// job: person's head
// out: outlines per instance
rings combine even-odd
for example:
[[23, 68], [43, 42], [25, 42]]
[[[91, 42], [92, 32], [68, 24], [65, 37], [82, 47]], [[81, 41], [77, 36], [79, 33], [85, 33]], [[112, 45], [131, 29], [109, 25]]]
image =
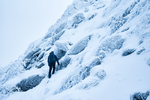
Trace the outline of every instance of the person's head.
[[52, 51], [51, 50], [50, 55], [54, 55], [54, 52]]

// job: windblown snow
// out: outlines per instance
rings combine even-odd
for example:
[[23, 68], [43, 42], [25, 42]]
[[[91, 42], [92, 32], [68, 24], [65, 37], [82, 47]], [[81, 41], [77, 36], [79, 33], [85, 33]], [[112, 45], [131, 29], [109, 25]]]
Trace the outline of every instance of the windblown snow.
[[[150, 96], [143, 94], [146, 93], [150, 93], [150, 0], [75, 0], [65, 11], [61, 18], [54, 25], [50, 27], [48, 31], [44, 37], [30, 44], [30, 45], [22, 56], [14, 62], [10, 64], [6, 67], [0, 69], [0, 100], [129, 100], [133, 100], [134, 95], [136, 93], [141, 93], [145, 99], [134, 99], [135, 100], [150, 100]], [[47, 57], [52, 50], [57, 55], [59, 59], [60, 65], [56, 65], [56, 71], [49, 80], [48, 75], [49, 68], [47, 62]]]

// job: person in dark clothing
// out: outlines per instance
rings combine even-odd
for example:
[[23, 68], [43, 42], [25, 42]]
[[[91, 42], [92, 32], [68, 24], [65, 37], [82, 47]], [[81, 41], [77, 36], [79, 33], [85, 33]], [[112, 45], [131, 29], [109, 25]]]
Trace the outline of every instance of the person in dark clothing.
[[53, 67], [53, 71], [52, 74], [54, 74], [55, 70], [55, 66], [56, 60], [59, 66], [59, 62], [57, 57], [54, 53], [53, 51], [51, 52], [50, 53], [48, 57], [48, 60], [49, 72], [48, 76], [50, 79], [51, 75], [51, 71]]

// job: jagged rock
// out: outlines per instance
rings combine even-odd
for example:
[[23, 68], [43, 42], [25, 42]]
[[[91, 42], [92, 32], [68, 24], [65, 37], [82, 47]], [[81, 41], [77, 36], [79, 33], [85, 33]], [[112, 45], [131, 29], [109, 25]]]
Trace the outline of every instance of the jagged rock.
[[147, 61], [147, 63], [150, 67], [150, 57]]
[[100, 82], [100, 80], [103, 80], [105, 78], [106, 74], [106, 72], [105, 71], [101, 69], [102, 70], [95, 71], [97, 72], [92, 74], [95, 74], [93, 75], [97, 77], [90, 77], [90, 76], [84, 80], [89, 80], [87, 81], [83, 81], [79, 87], [77, 88], [80, 89], [89, 89], [93, 87], [98, 85]]
[[54, 45], [54, 42], [58, 40], [59, 40], [59, 38], [65, 33], [65, 29], [64, 31], [62, 31], [57, 34], [53, 36], [50, 44], [53, 45]]
[[45, 50], [48, 51], [52, 48], [50, 47], [49, 47]]
[[45, 52], [41, 52], [43, 53], [40, 53], [36, 60], [36, 61], [40, 61], [44, 56]]
[[62, 23], [55, 31], [56, 34], [60, 32], [64, 29], [67, 24], [68, 23]]
[[108, 52], [112, 52], [111, 53], [116, 49], [118, 49], [119, 50], [122, 46], [125, 40], [126, 39], [121, 38], [121, 36], [119, 35], [115, 36], [114, 36], [103, 41], [100, 46], [98, 50], [97, 49], [97, 54], [98, 56], [100, 51], [101, 53], [101, 50]]
[[130, 96], [130, 100], [146, 100], [149, 95], [149, 91], [145, 92], [147, 93], [140, 93], [140, 92], [133, 94], [135, 95]]
[[78, 24], [80, 24], [85, 18], [83, 13], [80, 13], [74, 16], [76, 17], [73, 18], [73, 22], [72, 27], [77, 28]]
[[101, 52], [97, 51], [96, 56], [100, 56], [99, 57], [101, 61], [105, 58], [105, 53], [103, 52]]
[[88, 62], [90, 63], [88, 64], [91, 68], [101, 64], [101, 62], [99, 58], [100, 57], [93, 57], [95, 58]]
[[41, 68], [46, 64], [42, 63], [41, 64], [36, 66], [36, 68]]
[[133, 51], [134, 53], [136, 49], [128, 49], [124, 51], [122, 55], [123, 56], [127, 56], [133, 53]]
[[137, 55], [139, 55], [146, 49], [144, 48], [140, 49], [142, 50], [137, 51]]
[[123, 17], [115, 18], [117, 17], [113, 17], [109, 20], [111, 20], [109, 24], [107, 25], [110, 26], [111, 30], [111, 34], [113, 34], [115, 32], [127, 22], [127, 18], [121, 18]]
[[28, 53], [24, 59], [31, 59], [35, 54], [41, 50], [41, 48], [39, 48], [35, 50]]
[[137, 1], [133, 3], [131, 3], [133, 4], [129, 6], [124, 12], [122, 16], [125, 17], [130, 14], [131, 11], [140, 0]]
[[75, 55], [81, 52], [86, 48], [89, 41], [91, 37], [91, 36], [92, 35], [88, 36], [82, 39], [78, 42], [68, 51], [68, 55]]
[[45, 76], [33, 75], [35, 76], [31, 76], [26, 79], [24, 79], [19, 83], [15, 86], [17, 87], [21, 90], [20, 91], [26, 92], [24, 91], [28, 91], [28, 90], [33, 88], [34, 87], [35, 87], [40, 84], [40, 83], [43, 79]]
[[89, 20], [93, 19], [97, 14], [98, 13], [93, 13], [95, 14], [90, 15], [88, 19]]
[[90, 70], [92, 69], [88, 66], [84, 67], [80, 66], [80, 69], [78, 69], [75, 71], [73, 72], [76, 72], [72, 74], [74, 75], [69, 76], [64, 82], [61, 88], [56, 92], [54, 93], [56, 94], [68, 89], [72, 88], [72, 87], [80, 82], [90, 75]]
[[129, 30], [129, 26], [128, 28], [122, 30], [121, 32], [125, 32], [125, 31]]
[[60, 61], [60, 65], [58, 66], [56, 66], [56, 71], [63, 69], [61, 68], [66, 68], [69, 63], [70, 63], [71, 59], [69, 56], [67, 56], [63, 57]]

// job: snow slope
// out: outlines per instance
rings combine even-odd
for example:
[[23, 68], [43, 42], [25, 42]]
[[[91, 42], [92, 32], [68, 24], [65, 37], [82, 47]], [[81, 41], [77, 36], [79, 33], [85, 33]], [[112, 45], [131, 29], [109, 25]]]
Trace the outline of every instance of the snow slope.
[[[11, 65], [8, 65], [6, 69], [0, 69], [0, 99], [5, 100], [47, 100], [51, 99], [56, 100], [124, 100], [130, 99], [130, 96], [137, 92], [145, 93], [146, 91], [150, 91], [150, 44], [150, 0], [79, 0], [75, 0], [66, 10], [62, 16], [57, 22], [57, 23], [50, 27], [48, 32], [43, 38], [36, 41], [31, 44], [23, 55]], [[47, 57], [52, 50], [57, 55], [60, 60], [60, 65], [57, 64], [55, 74], [48, 80], [48, 72]], [[150, 96], [146, 99], [150, 100]]]

